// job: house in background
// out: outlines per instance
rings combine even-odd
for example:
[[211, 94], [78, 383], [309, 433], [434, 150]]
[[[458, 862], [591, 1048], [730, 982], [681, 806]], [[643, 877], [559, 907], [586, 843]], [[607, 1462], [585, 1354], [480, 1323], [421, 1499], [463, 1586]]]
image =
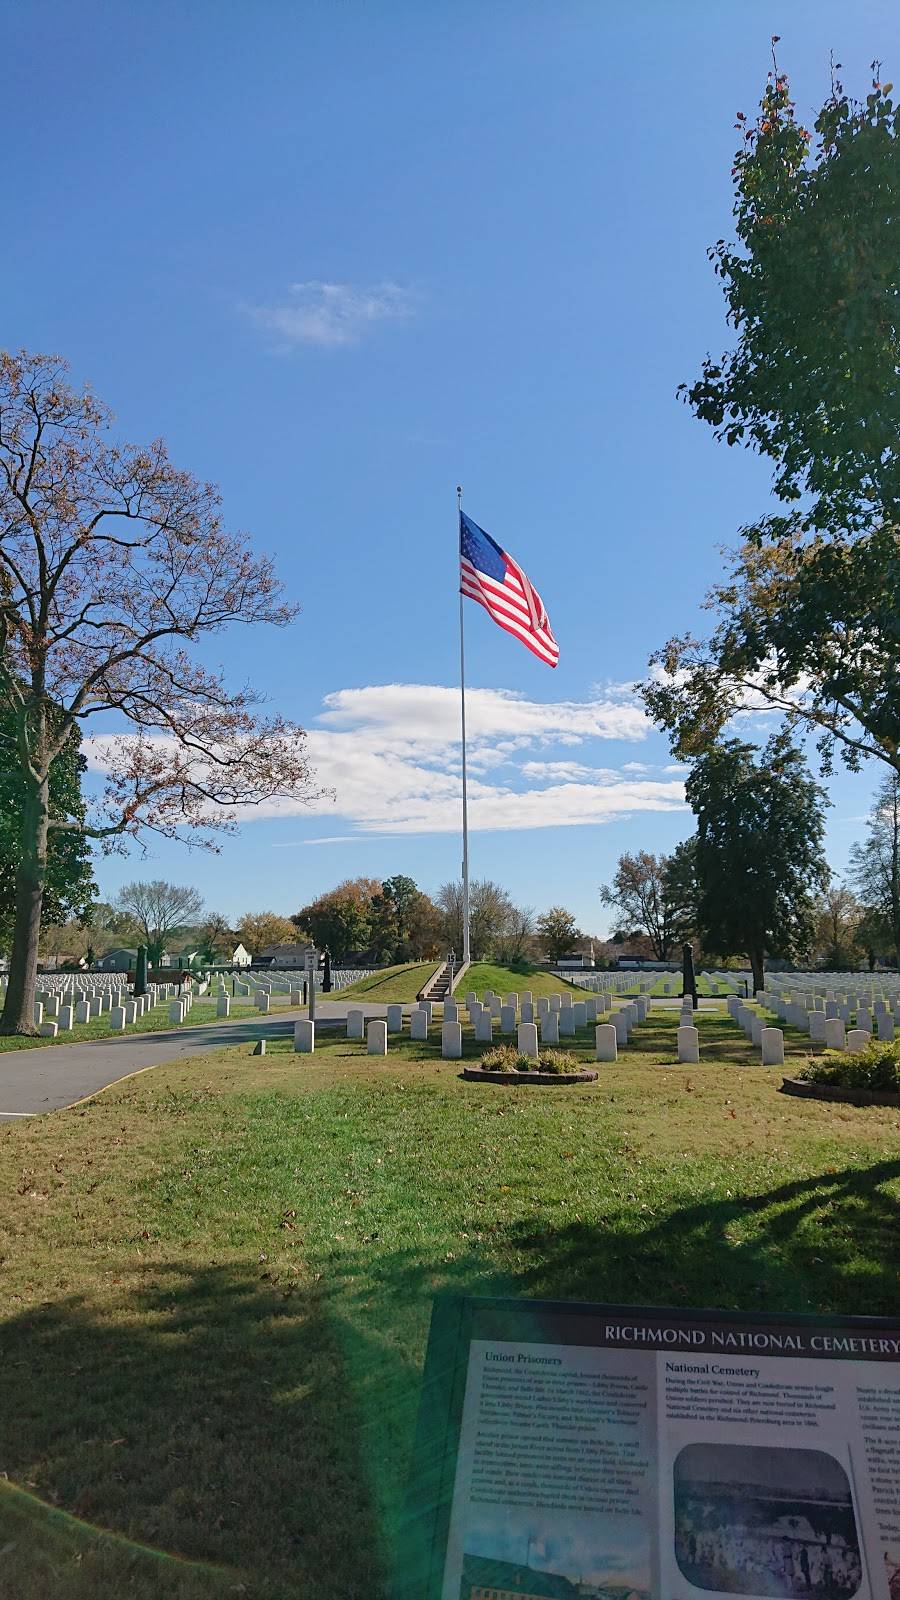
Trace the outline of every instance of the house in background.
[[97, 970], [111, 972], [127, 972], [135, 969], [137, 958], [137, 949], [131, 948], [116, 948], [106, 952], [96, 963]]
[[238, 967], [242, 968], [250, 966], [252, 961], [251, 955], [240, 942], [233, 950], [229, 958], [229, 964], [234, 967]]
[[259, 951], [254, 959], [255, 964], [288, 969], [305, 967], [307, 954], [315, 954], [315, 947], [307, 941], [272, 944]]
[[[117, 972], [135, 971], [138, 953], [136, 948], [123, 948], [108, 950], [95, 964], [95, 969], [100, 971]], [[172, 965], [172, 959], [167, 952], [163, 952], [157, 966], [162, 968], [166, 968]]]

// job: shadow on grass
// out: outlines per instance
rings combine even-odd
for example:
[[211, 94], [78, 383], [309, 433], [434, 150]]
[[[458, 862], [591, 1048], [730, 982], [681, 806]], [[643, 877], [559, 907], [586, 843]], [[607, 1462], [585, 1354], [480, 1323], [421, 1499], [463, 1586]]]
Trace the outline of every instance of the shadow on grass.
[[[29, 1312], [0, 1327], [0, 1353], [9, 1396], [0, 1421], [0, 1461], [10, 1480], [39, 1496], [0, 1495], [0, 1595], [18, 1600], [108, 1595], [203, 1597], [239, 1593], [279, 1600], [302, 1595], [338, 1600], [381, 1593], [381, 1551], [359, 1457], [359, 1422], [340, 1352], [319, 1303], [286, 1280], [267, 1284], [262, 1264], [189, 1271], [157, 1264], [112, 1307], [74, 1296]], [[41, 1503], [58, 1504], [84, 1525], [73, 1524]]]
[[[896, 1248], [900, 1201], [886, 1189], [900, 1180], [900, 1159], [880, 1162], [865, 1170], [846, 1168], [784, 1183], [758, 1194], [681, 1205], [643, 1223], [612, 1212], [600, 1227], [576, 1220], [550, 1229], [539, 1215], [495, 1228], [483, 1244], [434, 1262], [410, 1247], [380, 1259], [376, 1283], [362, 1252], [345, 1252], [330, 1263], [330, 1302], [356, 1392], [368, 1387], [380, 1403], [378, 1426], [395, 1441], [381, 1453], [401, 1479], [395, 1487], [395, 1517], [387, 1527], [391, 1548], [402, 1549], [405, 1533], [400, 1501], [402, 1477], [411, 1452], [428, 1315], [435, 1292], [615, 1303], [834, 1314], [892, 1314], [900, 1310]], [[385, 1340], [385, 1327], [398, 1331]]]
[[217, 1563], [222, 1573], [166, 1562], [162, 1588], [158, 1560], [92, 1534], [62, 1543], [45, 1511], [23, 1537], [21, 1503], [7, 1510], [0, 1492], [0, 1595], [35, 1600], [49, 1593], [66, 1600], [116, 1593], [195, 1600], [237, 1592], [269, 1600], [382, 1600], [386, 1590], [382, 1551], [395, 1541], [416, 1413], [425, 1335], [436, 1291], [616, 1302], [796, 1311], [895, 1313], [900, 1305], [896, 1251], [900, 1159], [815, 1173], [754, 1193], [683, 1202], [640, 1216], [613, 1201], [598, 1220], [552, 1224], [540, 1212], [496, 1221], [452, 1251], [421, 1245], [380, 1252], [372, 1242], [322, 1251], [314, 1294], [293, 1285], [290, 1267], [270, 1279], [266, 1262], [188, 1271], [173, 1265], [151, 1265], [111, 1308], [74, 1296], [23, 1314], [0, 1329], [0, 1358], [14, 1402], [0, 1418], [0, 1461], [10, 1477], [84, 1520], [197, 1563]]

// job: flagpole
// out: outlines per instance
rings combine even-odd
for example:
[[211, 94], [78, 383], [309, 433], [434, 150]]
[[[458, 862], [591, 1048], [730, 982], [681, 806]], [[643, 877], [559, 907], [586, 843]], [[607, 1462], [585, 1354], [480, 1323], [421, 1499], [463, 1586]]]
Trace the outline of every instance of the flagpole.
[[[466, 739], [465, 674], [463, 594], [460, 590], [459, 608], [460, 669], [462, 772], [462, 836], [463, 940], [462, 961], [467, 962], [470, 958], [469, 858], [468, 853], [467, 788]], [[457, 485], [458, 514], [461, 518], [461, 501], [462, 487]]]

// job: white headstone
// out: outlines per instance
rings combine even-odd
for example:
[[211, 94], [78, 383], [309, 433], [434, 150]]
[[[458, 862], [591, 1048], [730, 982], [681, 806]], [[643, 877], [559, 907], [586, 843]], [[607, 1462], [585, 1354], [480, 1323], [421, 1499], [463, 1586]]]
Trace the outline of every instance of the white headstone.
[[402, 1004], [389, 1004], [386, 1009], [386, 1013], [387, 1029], [389, 1033], [401, 1033], [403, 1029], [403, 1008]]
[[493, 1018], [489, 1008], [481, 1007], [475, 1020], [474, 1029], [475, 1038], [477, 1042], [491, 1043], [493, 1036]]
[[518, 1025], [517, 1038], [517, 1045], [519, 1053], [524, 1054], [536, 1060], [538, 1059], [538, 1033], [537, 1026], [532, 1023], [522, 1023]]
[[296, 1022], [294, 1026], [294, 1053], [313, 1053], [315, 1048], [315, 1020], [304, 1019]]
[[847, 1048], [849, 1053], [853, 1054], [860, 1053], [866, 1049], [871, 1040], [871, 1034], [868, 1030], [860, 1029], [851, 1029], [847, 1035]]
[[762, 1056], [762, 1064], [770, 1066], [784, 1066], [784, 1037], [782, 1029], [767, 1027], [761, 1030], [760, 1040]]
[[507, 1034], [513, 1034], [516, 1030], [516, 1009], [511, 1005], [505, 1004], [501, 1006], [500, 1015], [500, 1028], [502, 1033]]
[[374, 1019], [368, 1023], [367, 1032], [367, 1049], [369, 1054], [387, 1055], [387, 1022], [380, 1019]]
[[617, 1040], [615, 1026], [609, 1023], [601, 1023], [596, 1026], [595, 1033], [595, 1059], [602, 1061], [617, 1061]]
[[682, 1063], [699, 1064], [699, 1032], [695, 1026], [679, 1026], [677, 1033], [677, 1041], [678, 1061]]
[[843, 1051], [846, 1047], [844, 1022], [839, 1018], [835, 1017], [827, 1017], [825, 1025], [825, 1043], [827, 1048]]
[[347, 1015], [346, 1026], [346, 1035], [347, 1039], [361, 1040], [365, 1037], [364, 1024], [364, 1012], [360, 1010], [350, 1010]]
[[459, 1059], [462, 1054], [462, 1033], [461, 1026], [457, 1021], [445, 1022], [442, 1026], [442, 1057], [448, 1059]]
[[418, 1005], [412, 1009], [410, 1017], [410, 1038], [414, 1040], [427, 1040], [428, 1034], [428, 1014], [423, 1005]]
[[557, 1045], [559, 1041], [559, 1013], [551, 1010], [543, 1014], [540, 1018], [540, 1030], [541, 1042], [548, 1045]]
[[217, 1000], [216, 1007], [216, 1013], [218, 1018], [228, 1018], [230, 1014], [230, 1008], [231, 1000], [229, 996], [225, 995], [220, 995]]

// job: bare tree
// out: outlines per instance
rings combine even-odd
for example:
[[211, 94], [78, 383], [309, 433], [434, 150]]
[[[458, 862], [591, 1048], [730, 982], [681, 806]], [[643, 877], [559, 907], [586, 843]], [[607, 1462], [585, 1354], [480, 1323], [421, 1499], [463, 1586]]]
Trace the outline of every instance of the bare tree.
[[160, 961], [168, 935], [196, 921], [202, 911], [202, 898], [196, 890], [160, 880], [132, 882], [124, 886], [119, 894], [117, 904], [120, 911], [132, 915], [139, 928], [143, 941], [147, 946], [149, 959], [153, 964]]
[[[474, 880], [470, 885], [470, 940], [472, 959], [479, 959], [499, 952], [500, 946], [514, 924], [515, 919], [521, 916], [507, 892], [493, 880]], [[460, 880], [442, 885], [435, 900], [441, 916], [444, 940], [459, 953], [463, 944], [463, 888]]]
[[[283, 795], [310, 798], [311, 780], [302, 730], [280, 718], [260, 719], [251, 690], [228, 691], [221, 677], [192, 661], [186, 646], [235, 622], [287, 625], [295, 611], [284, 603], [271, 563], [221, 524], [217, 491], [171, 464], [161, 440], [143, 448], [108, 442], [109, 411], [88, 391], [72, 390], [61, 358], [0, 353], [0, 695], [13, 710], [15, 747], [10, 756], [22, 774], [25, 792], [8, 990], [0, 1032], [30, 1033], [49, 830], [69, 828], [106, 843], [146, 830], [212, 846], [215, 829], [234, 827], [236, 810]], [[98, 716], [107, 718], [103, 738], [93, 743], [107, 774], [105, 792], [86, 820], [56, 813], [49, 804], [49, 769], [73, 729]]]
[[640, 850], [636, 855], [625, 853], [619, 858], [613, 884], [600, 889], [601, 902], [617, 910], [630, 929], [638, 929], [649, 938], [656, 961], [669, 961], [676, 946], [686, 934], [684, 907], [672, 870], [678, 860], [678, 854], [669, 858]]

